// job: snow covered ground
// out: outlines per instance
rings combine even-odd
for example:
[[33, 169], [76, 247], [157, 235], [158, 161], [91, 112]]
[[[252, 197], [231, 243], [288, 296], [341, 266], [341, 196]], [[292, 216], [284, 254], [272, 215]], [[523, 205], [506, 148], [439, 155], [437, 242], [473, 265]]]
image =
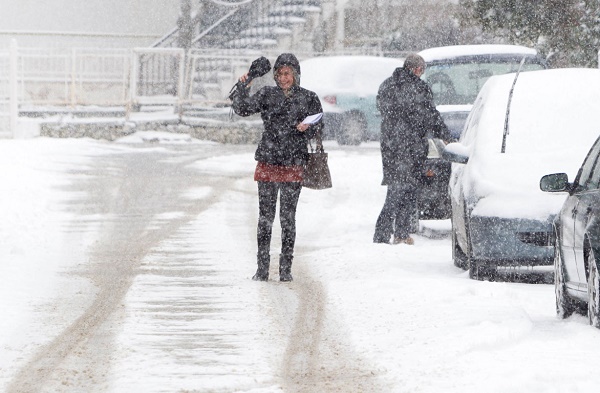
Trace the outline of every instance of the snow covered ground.
[[[250, 279], [255, 269], [256, 184], [252, 181], [254, 146], [228, 146], [194, 140], [184, 135], [138, 133], [117, 142], [60, 139], [0, 140], [0, 390], [8, 392], [42, 391], [47, 392], [529, 392], [592, 392], [600, 383], [596, 367], [600, 360], [600, 333], [578, 315], [564, 321], [556, 319], [553, 285], [474, 281], [452, 264], [448, 221], [423, 222], [414, 246], [371, 243], [375, 220], [384, 201], [378, 144], [371, 143], [355, 148], [340, 148], [334, 143], [326, 143], [335, 188], [323, 191], [303, 190], [298, 211], [298, 234], [293, 283], [278, 283], [276, 257], [279, 244], [279, 225], [274, 228], [271, 281], [259, 284]], [[97, 265], [104, 263], [102, 272], [128, 248], [133, 251], [140, 247], [125, 284], [113, 283], [122, 293], [113, 303], [97, 301], [111, 292], [113, 281], [103, 279]], [[133, 233], [128, 245], [115, 244], [114, 255], [104, 244], [107, 233], [136, 222], [121, 234]], [[123, 201], [128, 180], [148, 183], [148, 198]], [[186, 170], [187, 181], [177, 182], [155, 175], [173, 165], [172, 177]], [[115, 200], [104, 211], [91, 203], [99, 195]], [[123, 181], [111, 188], [105, 185], [104, 177]], [[127, 171], [138, 160], [142, 175]], [[152, 219], [146, 222], [138, 218], [145, 213]]]

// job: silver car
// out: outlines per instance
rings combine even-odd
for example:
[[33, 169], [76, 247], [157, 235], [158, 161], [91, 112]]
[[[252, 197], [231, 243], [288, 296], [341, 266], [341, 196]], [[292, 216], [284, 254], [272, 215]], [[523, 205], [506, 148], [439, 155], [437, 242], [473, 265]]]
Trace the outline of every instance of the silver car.
[[434, 95], [434, 101], [446, 124], [455, 138], [459, 137], [464, 127], [465, 121], [480, 90], [486, 81], [492, 76], [516, 72], [521, 68], [521, 72], [546, 69], [546, 62], [534, 49], [516, 45], [457, 45], [431, 48], [419, 52], [426, 62], [427, 67], [422, 77], [430, 86]]

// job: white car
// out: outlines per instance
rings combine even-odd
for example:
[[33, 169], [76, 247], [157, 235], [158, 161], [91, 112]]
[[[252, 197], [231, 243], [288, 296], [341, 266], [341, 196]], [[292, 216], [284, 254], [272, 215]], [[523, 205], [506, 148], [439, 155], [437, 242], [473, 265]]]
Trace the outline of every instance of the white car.
[[435, 103], [455, 139], [459, 137], [464, 127], [465, 122], [477, 95], [488, 78], [492, 76], [521, 71], [541, 70], [546, 68], [545, 60], [538, 55], [535, 49], [514, 45], [458, 45], [432, 48], [418, 52], [424, 59], [427, 66], [422, 79], [426, 81], [432, 89]]
[[566, 197], [560, 193], [544, 193], [539, 188], [539, 178], [548, 173], [566, 172], [570, 178], [575, 178], [581, 160], [600, 133], [598, 110], [600, 106], [600, 69], [556, 69], [522, 73], [512, 74], [490, 77], [476, 99], [459, 142], [447, 145], [443, 156], [453, 161], [449, 187], [452, 210], [452, 227], [453, 257], [455, 265], [468, 269], [472, 278], [494, 280], [500, 266], [553, 265], [552, 222], [560, 210]]
[[[341, 144], [351, 144], [356, 145], [366, 140], [379, 140], [381, 117], [376, 108], [376, 95], [380, 85], [386, 78], [390, 77], [395, 69], [403, 66], [404, 58], [391, 58], [371, 56], [324, 56], [301, 61], [302, 76], [300, 85], [319, 94], [325, 113], [325, 138], [335, 139]], [[459, 45], [431, 48], [419, 52], [426, 62], [427, 66], [423, 78], [431, 87], [434, 94], [434, 100], [454, 138], [458, 138], [463, 129], [465, 121], [479, 90], [490, 76], [515, 72], [520, 68], [524, 71], [546, 69], [545, 62], [534, 49], [513, 45]], [[520, 67], [520, 63], [524, 58], [524, 65]]]
[[386, 78], [390, 77], [395, 69], [403, 66], [404, 59], [369, 56], [324, 56], [305, 60], [300, 63], [301, 71], [301, 86], [317, 93], [324, 108], [325, 135], [326, 139], [335, 139], [341, 144], [357, 145], [366, 140], [379, 140], [381, 116], [376, 107], [376, 96], [380, 85]]

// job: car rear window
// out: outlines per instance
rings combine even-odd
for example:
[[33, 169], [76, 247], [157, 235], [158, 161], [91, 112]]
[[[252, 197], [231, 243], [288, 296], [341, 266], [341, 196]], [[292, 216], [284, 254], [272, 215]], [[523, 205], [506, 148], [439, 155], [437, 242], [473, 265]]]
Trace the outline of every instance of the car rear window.
[[[480, 62], [454, 63], [450, 61], [427, 65], [423, 78], [431, 86], [434, 96], [434, 101], [436, 105], [468, 105], [473, 103], [479, 91], [488, 78], [492, 76], [514, 72], [518, 71], [520, 61], [508, 62], [504, 61], [494, 62]], [[543, 65], [534, 63], [525, 63], [521, 71], [541, 70], [545, 68]]]

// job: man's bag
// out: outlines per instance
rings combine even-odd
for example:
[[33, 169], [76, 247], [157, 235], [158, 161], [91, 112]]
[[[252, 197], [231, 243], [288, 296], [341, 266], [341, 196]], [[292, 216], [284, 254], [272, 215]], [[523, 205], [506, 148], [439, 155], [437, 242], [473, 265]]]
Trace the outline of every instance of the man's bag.
[[309, 154], [309, 159], [304, 168], [302, 186], [313, 189], [318, 190], [330, 188], [332, 187], [332, 182], [328, 164], [328, 153], [325, 153], [322, 144], [317, 143], [316, 151], [312, 151], [312, 144], [311, 147], [311, 151]]

